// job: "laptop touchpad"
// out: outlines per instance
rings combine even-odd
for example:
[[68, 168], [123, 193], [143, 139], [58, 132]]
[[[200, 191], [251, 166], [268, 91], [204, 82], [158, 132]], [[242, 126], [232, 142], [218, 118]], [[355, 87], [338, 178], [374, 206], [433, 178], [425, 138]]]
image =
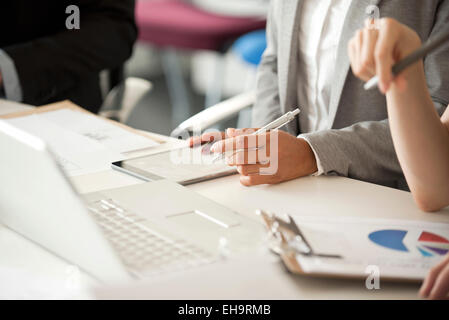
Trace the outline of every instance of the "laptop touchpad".
[[218, 228], [230, 228], [239, 225], [239, 223], [229, 219], [223, 219], [219, 218], [214, 215], [211, 215], [204, 211], [197, 210], [190, 211], [176, 214], [168, 215], [167, 217], [172, 223], [181, 224], [187, 227], [197, 226], [200, 224], [205, 226], [209, 228], [213, 227]]

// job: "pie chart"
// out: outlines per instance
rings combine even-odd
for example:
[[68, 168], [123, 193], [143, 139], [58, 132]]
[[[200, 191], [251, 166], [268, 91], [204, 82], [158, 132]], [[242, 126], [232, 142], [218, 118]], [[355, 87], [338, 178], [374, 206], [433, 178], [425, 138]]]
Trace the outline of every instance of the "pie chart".
[[[416, 248], [423, 257], [428, 257], [444, 255], [449, 252], [449, 240], [436, 234], [426, 231], [422, 231], [416, 242]], [[404, 239], [409, 231], [403, 230], [378, 230], [369, 234], [368, 238], [374, 243], [385, 248], [398, 251], [406, 252], [410, 252], [410, 250], [404, 243]]]

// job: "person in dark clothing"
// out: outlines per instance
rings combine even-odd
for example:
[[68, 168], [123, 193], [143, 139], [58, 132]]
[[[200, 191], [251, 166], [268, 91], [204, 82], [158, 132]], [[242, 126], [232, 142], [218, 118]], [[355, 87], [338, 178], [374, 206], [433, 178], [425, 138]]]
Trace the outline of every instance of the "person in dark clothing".
[[[99, 78], [100, 71], [119, 68], [130, 57], [137, 34], [134, 18], [135, 0], [80, 0], [76, 1], [56, 0], [42, 0], [36, 1], [22, 0], [0, 1], [0, 97], [37, 106], [67, 99], [93, 112], [97, 112], [102, 102]], [[79, 28], [71, 28], [71, 25], [76, 26], [76, 12], [69, 10], [74, 4], [79, 11]]]

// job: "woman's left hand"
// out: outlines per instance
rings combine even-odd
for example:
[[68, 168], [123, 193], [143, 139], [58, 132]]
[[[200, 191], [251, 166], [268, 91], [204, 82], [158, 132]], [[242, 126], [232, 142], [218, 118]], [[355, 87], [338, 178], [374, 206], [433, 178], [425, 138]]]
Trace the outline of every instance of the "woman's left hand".
[[449, 299], [449, 255], [447, 255], [444, 260], [430, 270], [420, 290], [420, 294], [422, 298], [435, 299]]

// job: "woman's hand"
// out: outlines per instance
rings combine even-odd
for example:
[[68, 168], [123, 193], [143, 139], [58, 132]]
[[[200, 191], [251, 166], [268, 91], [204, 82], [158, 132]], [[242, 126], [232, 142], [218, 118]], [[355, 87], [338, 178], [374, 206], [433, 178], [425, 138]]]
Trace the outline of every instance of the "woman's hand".
[[206, 143], [212, 142], [216, 142], [220, 140], [225, 139], [229, 136], [224, 132], [212, 131], [214, 132], [207, 132], [203, 134], [200, 136], [194, 136], [190, 138], [187, 140], [190, 147], [194, 147], [199, 146]]
[[354, 74], [362, 80], [367, 81], [376, 75], [379, 77], [379, 87], [381, 92], [385, 95], [394, 81], [402, 90], [406, 87], [409, 76], [418, 70], [415, 69], [423, 62], [416, 63], [414, 67], [410, 67], [403, 71], [400, 75], [393, 77], [392, 68], [395, 64], [413, 52], [421, 46], [421, 41], [416, 32], [395, 20], [389, 18], [385, 18], [378, 21], [379, 29], [367, 28], [359, 30], [350, 41], [348, 47], [348, 52]]
[[438, 299], [449, 299], [449, 255], [447, 255], [446, 258], [437, 265], [431, 269], [424, 282], [421, 288], [420, 292], [421, 298]]
[[225, 153], [227, 164], [231, 166], [236, 166], [240, 176], [241, 183], [246, 186], [250, 186], [264, 184], [274, 184], [304, 176], [310, 175], [317, 171], [317, 163], [313, 152], [308, 143], [304, 140], [291, 135], [283, 131], [272, 131], [257, 135], [250, 135], [257, 129], [246, 129], [240, 130], [228, 129], [226, 133], [228, 137], [227, 139], [217, 142], [211, 147], [211, 152], [220, 153]]

